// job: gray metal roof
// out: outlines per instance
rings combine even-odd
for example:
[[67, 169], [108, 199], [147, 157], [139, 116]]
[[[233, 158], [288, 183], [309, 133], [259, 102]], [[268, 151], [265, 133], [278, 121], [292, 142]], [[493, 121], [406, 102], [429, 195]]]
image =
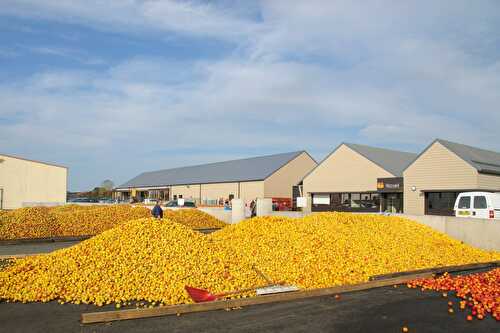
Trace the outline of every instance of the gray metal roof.
[[389, 172], [395, 176], [402, 176], [404, 170], [417, 156], [417, 154], [413, 153], [374, 147], [364, 145], [349, 143], [343, 143], [348, 147], [362, 155], [366, 158], [378, 165]]
[[431, 145], [438, 142], [454, 153], [462, 159], [468, 163], [476, 169], [481, 173], [497, 174], [500, 175], [500, 153], [492, 151], [482, 149], [470, 146], [441, 139], [436, 139]]
[[116, 188], [150, 187], [159, 186], [182, 185], [215, 183], [230, 182], [263, 180], [267, 178], [279, 169], [304, 152], [302, 151], [292, 152], [249, 158], [199, 165], [147, 172], [143, 173]]

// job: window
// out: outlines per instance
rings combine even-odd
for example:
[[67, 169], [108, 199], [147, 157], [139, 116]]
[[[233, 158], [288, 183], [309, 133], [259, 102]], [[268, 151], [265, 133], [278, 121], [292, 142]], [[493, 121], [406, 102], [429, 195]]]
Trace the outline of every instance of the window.
[[350, 207], [350, 195], [351, 197], [350, 193], [342, 193], [341, 196], [341, 201], [343, 206], [346, 207]]
[[373, 194], [362, 194], [361, 207], [366, 208], [378, 208], [379, 206], [379, 194], [375, 193], [371, 193]]
[[456, 192], [425, 192], [425, 198], [426, 202], [425, 207], [425, 214], [429, 215], [454, 216], [454, 206], [458, 193]]
[[351, 208], [359, 208], [361, 205], [361, 195], [358, 193], [352, 193], [351, 196]]
[[474, 208], [477, 209], [486, 209], [487, 207], [486, 197], [484, 196], [475, 196], [474, 199]]
[[313, 199], [313, 204], [318, 205], [330, 205], [330, 195], [328, 194], [314, 194]]
[[461, 197], [458, 204], [458, 208], [461, 209], [470, 209], [471, 196], [464, 196], [462, 197]]

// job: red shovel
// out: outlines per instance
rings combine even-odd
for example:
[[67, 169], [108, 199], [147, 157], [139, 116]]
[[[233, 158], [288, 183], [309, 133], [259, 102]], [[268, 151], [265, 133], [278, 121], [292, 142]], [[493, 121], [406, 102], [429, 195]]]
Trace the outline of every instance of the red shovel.
[[213, 301], [224, 297], [230, 295], [239, 294], [250, 291], [253, 291], [257, 289], [269, 287], [274, 284], [268, 284], [266, 285], [243, 289], [226, 292], [217, 294], [213, 294], [207, 290], [195, 288], [194, 287], [186, 286], [184, 287], [190, 296], [196, 303]]

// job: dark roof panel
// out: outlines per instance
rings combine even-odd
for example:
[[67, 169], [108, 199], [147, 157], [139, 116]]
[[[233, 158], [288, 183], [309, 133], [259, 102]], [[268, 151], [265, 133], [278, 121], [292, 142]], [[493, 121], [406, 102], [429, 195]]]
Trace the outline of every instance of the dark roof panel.
[[441, 139], [436, 139], [435, 142], [438, 142], [454, 153], [462, 159], [468, 163], [476, 169], [481, 173], [500, 174], [500, 153], [492, 151], [482, 149], [466, 145], [445, 140]]
[[177, 185], [199, 184], [229, 182], [263, 180], [267, 178], [276, 171], [304, 152], [304, 151], [293, 152], [264, 156], [235, 160], [192, 166], [147, 172], [141, 174], [118, 187], [119, 188], [147, 187]]
[[348, 147], [362, 155], [366, 158], [378, 165], [395, 176], [402, 176], [405, 168], [416, 158], [417, 154], [413, 153], [399, 151], [380, 148], [357, 144], [347, 143], [343, 143]]

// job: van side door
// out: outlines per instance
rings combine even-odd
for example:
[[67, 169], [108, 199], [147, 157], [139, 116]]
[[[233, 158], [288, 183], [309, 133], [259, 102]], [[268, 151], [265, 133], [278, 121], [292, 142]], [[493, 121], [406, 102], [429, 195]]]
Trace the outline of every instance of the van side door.
[[489, 218], [489, 211], [486, 196], [482, 195], [475, 195], [473, 200], [473, 204], [472, 215], [477, 218], [482, 218], [486, 219]]
[[456, 216], [463, 217], [472, 217], [471, 210], [471, 196], [461, 196], [458, 203], [457, 208]]

